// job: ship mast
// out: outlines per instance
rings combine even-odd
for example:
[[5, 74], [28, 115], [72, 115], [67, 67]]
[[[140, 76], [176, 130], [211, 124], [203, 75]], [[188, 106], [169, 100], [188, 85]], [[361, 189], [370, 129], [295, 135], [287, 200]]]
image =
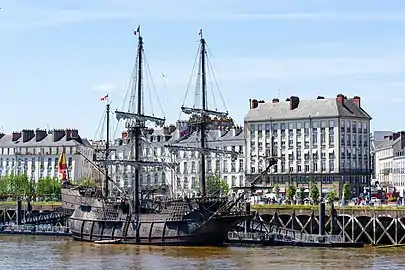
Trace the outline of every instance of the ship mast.
[[[207, 103], [207, 70], [208, 70], [206, 41], [203, 36], [203, 32], [201, 28], [199, 32], [200, 40], [199, 52], [200, 64], [199, 68], [200, 72], [198, 82], [201, 87], [199, 90], [201, 94], [201, 102], [202, 100], [201, 108], [181, 106], [182, 112], [191, 116], [189, 122], [190, 125], [195, 125], [200, 133], [200, 143], [199, 147], [175, 145], [167, 145], [165, 146], [176, 150], [189, 151], [196, 151], [200, 153], [200, 175], [201, 193], [202, 197], [206, 197], [206, 155], [212, 153], [230, 155], [234, 158], [240, 154], [235, 151], [230, 151], [225, 149], [221, 150], [208, 147], [207, 142], [207, 131], [209, 130], [212, 123], [212, 117], [217, 117], [221, 119], [228, 119], [228, 112], [223, 112], [216, 110], [209, 110]], [[225, 120], [222, 124], [226, 125], [230, 122]]]
[[[205, 59], [206, 47], [205, 49], [206, 43], [203, 37], [202, 30], [200, 30], [200, 34], [201, 38], [200, 40], [201, 48], [201, 75], [202, 107], [202, 111], [200, 125], [200, 146], [203, 150], [205, 147], [206, 136], [205, 131], [206, 130], [205, 123], [206, 118], [204, 113], [206, 110], [206, 73], [206, 68]], [[200, 174], [202, 190], [202, 196], [205, 197], [206, 195], [206, 185], [205, 162], [206, 159], [204, 153], [201, 156], [201, 167]]]
[[133, 159], [127, 160], [115, 160], [114, 164], [122, 164], [126, 166], [134, 166], [135, 168], [133, 183], [133, 211], [136, 216], [140, 213], [140, 180], [141, 168], [146, 166], [157, 167], [167, 166], [167, 164], [160, 162], [143, 161], [141, 156], [142, 150], [141, 146], [142, 142], [143, 130], [146, 126], [147, 121], [155, 123], [158, 126], [163, 126], [166, 119], [144, 114], [143, 107], [143, 64], [143, 55], [144, 51], [143, 46], [143, 39], [140, 33], [140, 27], [139, 25], [134, 34], [139, 36], [138, 37], [137, 62], [135, 75], [136, 83], [133, 87], [131, 95], [129, 112], [115, 111], [115, 113], [117, 120], [124, 119], [126, 120], [126, 126], [130, 140], [133, 145], [132, 149], [134, 153], [131, 155]]
[[[109, 139], [110, 121], [110, 105], [111, 104], [107, 103], [106, 108], [106, 136], [105, 155], [105, 159], [108, 160], [109, 158], [109, 143], [110, 137]], [[105, 174], [104, 193], [104, 197], [107, 199], [109, 195], [109, 178], [108, 165], [106, 162], [105, 167]]]

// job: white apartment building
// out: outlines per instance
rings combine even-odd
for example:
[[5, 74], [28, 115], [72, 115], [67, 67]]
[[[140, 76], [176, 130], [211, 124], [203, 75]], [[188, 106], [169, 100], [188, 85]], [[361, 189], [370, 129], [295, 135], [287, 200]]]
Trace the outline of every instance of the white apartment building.
[[400, 132], [392, 133], [377, 141], [377, 140], [374, 141], [375, 149], [375, 173], [376, 179], [381, 187], [387, 192], [392, 192], [394, 188], [398, 191], [402, 191], [405, 190], [405, 131]]
[[[207, 135], [206, 147], [220, 151], [208, 154], [205, 159], [207, 175], [214, 174], [227, 181], [230, 188], [245, 186], [245, 137], [242, 127], [234, 127], [229, 129], [215, 130], [210, 130]], [[175, 152], [175, 158], [179, 165], [176, 172], [176, 188], [178, 193], [183, 190], [186, 194], [195, 194], [197, 190], [200, 190], [200, 157], [198, 152], [190, 151], [180, 151]], [[175, 144], [190, 147], [199, 147], [199, 133], [195, 131], [182, 140]], [[221, 153], [221, 151], [231, 151], [239, 153], [235, 158], [226, 153]]]
[[[360, 105], [360, 97], [348, 98], [341, 94], [335, 98], [325, 98], [320, 96], [312, 100], [301, 100], [297, 97], [293, 96], [282, 101], [276, 98], [269, 102], [254, 99], [250, 101], [250, 109], [245, 118], [247, 166], [247, 175], [252, 178], [259, 174], [265, 166], [262, 156], [276, 156], [280, 158], [277, 164], [263, 182], [268, 185], [278, 184], [285, 187], [293, 183], [308, 184], [310, 180], [329, 186], [333, 183], [338, 185], [340, 191], [343, 182], [350, 182], [354, 193], [360, 193], [368, 182], [370, 178], [370, 122], [371, 118]], [[324, 194], [329, 190], [323, 190]]]
[[24, 130], [7, 134], [0, 133], [0, 176], [14, 174], [26, 174], [30, 180], [35, 181], [45, 177], [58, 177], [58, 161], [61, 151], [65, 150], [68, 166], [68, 170], [69, 178], [73, 181], [83, 178], [91, 176], [91, 169], [90, 165], [83, 156], [78, 153], [78, 150], [87, 157], [91, 159], [94, 150], [86, 139], [80, 137], [77, 129], [63, 129], [47, 131], [39, 129], [35, 130], [24, 129]]
[[[200, 189], [200, 182], [199, 178], [200, 168], [200, 157], [197, 151], [174, 150], [165, 146], [172, 145], [191, 147], [199, 147], [197, 132], [191, 132], [184, 136], [180, 136], [180, 131], [179, 127], [181, 123], [178, 123], [177, 126], [171, 125], [162, 129], [150, 130], [147, 141], [143, 143], [143, 153], [144, 159], [152, 161], [165, 162], [169, 164], [165, 167], [149, 168], [143, 168], [141, 175], [141, 186], [145, 188], [158, 185], [169, 185], [172, 189], [174, 195], [192, 195], [197, 193]], [[218, 153], [213, 153], [206, 157], [206, 169], [208, 174], [211, 173], [215, 174], [227, 181], [230, 187], [244, 186], [245, 162], [245, 157], [244, 153], [245, 143], [244, 134], [242, 128], [236, 127], [229, 130], [212, 130], [208, 132], [206, 147], [222, 150], [236, 151], [240, 153], [240, 157], [233, 159], [229, 155]], [[132, 187], [133, 172], [130, 166], [118, 165], [112, 168], [112, 179], [115, 179], [116, 183], [122, 187]], [[131, 148], [130, 144], [127, 145], [126, 134], [124, 131], [122, 138], [116, 141], [112, 155], [112, 159], [117, 159], [130, 158]], [[178, 166], [171, 166], [174, 162]]]
[[[173, 180], [175, 168], [171, 165], [174, 161], [174, 155], [164, 146], [176, 138], [176, 127], [172, 125], [161, 129], [151, 129], [147, 131], [146, 139], [142, 144], [142, 154], [143, 160], [168, 163], [163, 167], [143, 167], [141, 172], [140, 179], [141, 188], [147, 188], [153, 186], [168, 185], [173, 186]], [[120, 187], [127, 188], [132, 188], [134, 176], [135, 171], [133, 167], [122, 165], [116, 165], [111, 167], [112, 178]], [[112, 147], [114, 150], [111, 155], [111, 159], [115, 160], [126, 159], [134, 159], [131, 156], [133, 145], [129, 141], [127, 137], [127, 133], [124, 131], [121, 138], [116, 140]]]

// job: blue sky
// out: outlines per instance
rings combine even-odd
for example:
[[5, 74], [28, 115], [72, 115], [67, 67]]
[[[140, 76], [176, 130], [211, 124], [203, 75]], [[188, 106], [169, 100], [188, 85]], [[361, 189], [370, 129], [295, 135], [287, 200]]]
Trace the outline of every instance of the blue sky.
[[[279, 95], [282, 99], [293, 94], [305, 99], [320, 96], [333, 97], [340, 92], [348, 96], [361, 95], [363, 107], [373, 116], [372, 128], [379, 130], [404, 129], [401, 119], [405, 112], [405, 2], [398, 0], [379, 1], [375, 0], [337, 1], [309, 0], [260, 1], [220, 0], [173, 0], [169, 1], [157, 0], [142, 1], [120, 0], [27, 0], [23, 1], [1, 0], [0, 21], [0, 96], [2, 111], [0, 127], [7, 132], [24, 128], [53, 128], [78, 127], [82, 136], [95, 137], [105, 105], [98, 99], [106, 93], [110, 93], [113, 109], [121, 108], [134, 64], [137, 40], [131, 33], [141, 23], [147, 58], [157, 92], [163, 105], [163, 110], [169, 123], [177, 120], [186, 90], [198, 44], [198, 30], [202, 27], [212, 55], [211, 62], [228, 110], [240, 124], [248, 108], [248, 98], [270, 99]], [[162, 115], [156, 104], [153, 111], [158, 115]], [[151, 102], [145, 99], [146, 107]]]

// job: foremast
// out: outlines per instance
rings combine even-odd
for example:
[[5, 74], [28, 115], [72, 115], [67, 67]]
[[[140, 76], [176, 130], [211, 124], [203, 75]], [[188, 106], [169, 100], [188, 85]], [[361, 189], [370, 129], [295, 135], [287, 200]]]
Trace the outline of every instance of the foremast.
[[212, 117], [218, 117], [222, 119], [228, 118], [229, 113], [216, 110], [209, 110], [207, 103], [207, 54], [206, 41], [203, 35], [202, 29], [200, 29], [199, 34], [200, 38], [199, 53], [200, 60], [199, 69], [199, 74], [198, 83], [200, 83], [201, 103], [201, 108], [181, 106], [182, 112], [191, 116], [188, 124], [196, 126], [200, 136], [200, 143], [199, 147], [172, 145], [168, 145], [166, 146], [177, 150], [190, 151], [196, 151], [200, 153], [200, 175], [201, 193], [202, 197], [206, 197], [206, 155], [210, 153], [219, 153], [231, 155], [235, 158], [239, 153], [233, 151], [216, 149], [207, 147], [207, 133]]
[[135, 167], [133, 182], [133, 211], [136, 216], [140, 213], [140, 181], [141, 167], [148, 166], [165, 166], [164, 162], [150, 162], [142, 160], [142, 153], [141, 142], [143, 134], [143, 130], [146, 126], [146, 122], [152, 122], [159, 126], [163, 126], [165, 122], [165, 118], [161, 118], [144, 114], [143, 101], [143, 56], [144, 51], [143, 46], [143, 39], [140, 32], [140, 27], [139, 25], [134, 34], [138, 36], [137, 61], [136, 68], [136, 82], [133, 87], [131, 94], [130, 107], [128, 112], [125, 112], [116, 110], [115, 113], [117, 120], [125, 119], [126, 121], [125, 125], [128, 131], [128, 136], [133, 144], [131, 156], [134, 158], [130, 160], [116, 160], [115, 163], [133, 166]]

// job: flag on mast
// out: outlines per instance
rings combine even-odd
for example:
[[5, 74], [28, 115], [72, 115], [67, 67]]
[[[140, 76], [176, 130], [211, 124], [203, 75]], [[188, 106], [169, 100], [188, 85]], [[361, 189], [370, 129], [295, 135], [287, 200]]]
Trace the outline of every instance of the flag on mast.
[[108, 99], [108, 94], [100, 98], [100, 101], [104, 101]]
[[135, 36], [140, 34], [140, 26], [137, 27], [137, 28], [133, 33]]
[[68, 180], [67, 177], [67, 167], [66, 158], [65, 149], [64, 147], [59, 157], [58, 164], [58, 171], [60, 180], [64, 181]]

